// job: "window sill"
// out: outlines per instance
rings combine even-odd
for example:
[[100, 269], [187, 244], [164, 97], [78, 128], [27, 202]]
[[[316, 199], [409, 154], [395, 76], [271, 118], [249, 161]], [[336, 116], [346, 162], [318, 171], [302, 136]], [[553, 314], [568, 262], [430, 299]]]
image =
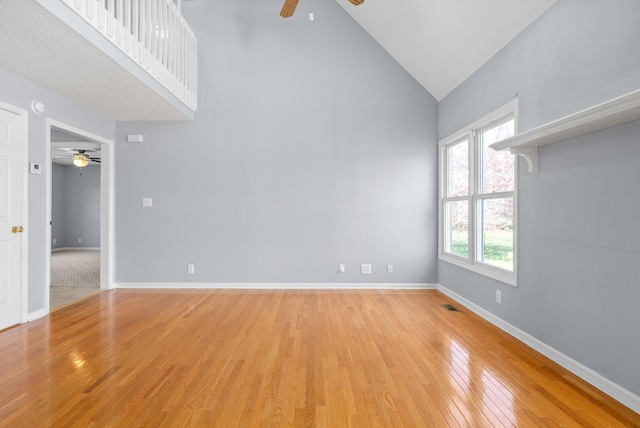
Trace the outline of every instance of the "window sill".
[[459, 258], [446, 254], [439, 254], [439, 260], [446, 262], [492, 279], [505, 283], [512, 286], [517, 287], [517, 276], [515, 272], [513, 273], [508, 272], [498, 269], [493, 269], [487, 266], [476, 264], [469, 264], [466, 259]]

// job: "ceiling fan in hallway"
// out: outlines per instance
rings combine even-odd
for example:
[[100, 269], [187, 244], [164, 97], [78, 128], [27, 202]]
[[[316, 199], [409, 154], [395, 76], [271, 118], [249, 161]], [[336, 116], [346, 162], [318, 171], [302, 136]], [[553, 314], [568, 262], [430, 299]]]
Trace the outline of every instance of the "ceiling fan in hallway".
[[[293, 15], [298, 4], [299, 0], [286, 0], [281, 11], [280, 15], [285, 18], [290, 17]], [[362, 4], [366, 0], [347, 0], [351, 3], [356, 6]]]
[[90, 164], [99, 164], [101, 161], [100, 150], [67, 148], [58, 148], [52, 154], [54, 163], [66, 163], [68, 162], [80, 168], [83, 168]]

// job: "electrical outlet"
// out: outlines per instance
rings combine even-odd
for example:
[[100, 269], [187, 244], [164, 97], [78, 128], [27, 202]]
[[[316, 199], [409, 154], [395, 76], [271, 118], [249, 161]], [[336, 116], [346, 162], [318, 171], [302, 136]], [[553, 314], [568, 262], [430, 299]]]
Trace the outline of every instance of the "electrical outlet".
[[78, 238], [77, 240], [79, 244], [80, 243], [82, 242], [82, 238]]
[[387, 273], [389, 274], [393, 274], [394, 272], [394, 270], [393, 265], [389, 264], [388, 266], [387, 264]]
[[501, 292], [500, 290], [496, 290], [496, 302], [499, 304], [501, 304]]
[[56, 238], [53, 238], [53, 244], [55, 245], [57, 242]]
[[190, 274], [194, 274], [195, 272], [195, 265], [193, 264], [188, 264], [188, 268], [187, 272]]
[[361, 274], [371, 274], [372, 272], [372, 268], [371, 264], [361, 264]]
[[345, 265], [343, 264], [339, 264], [338, 272], [340, 273], [344, 273], [345, 271]]

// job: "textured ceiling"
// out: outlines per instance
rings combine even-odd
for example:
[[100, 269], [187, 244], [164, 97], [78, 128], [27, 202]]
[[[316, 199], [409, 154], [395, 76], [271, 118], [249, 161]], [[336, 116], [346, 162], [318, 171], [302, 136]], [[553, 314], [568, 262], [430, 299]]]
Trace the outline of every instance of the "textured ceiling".
[[401, 65], [430, 93], [439, 101], [464, 81], [548, 8], [558, 0], [368, 0], [357, 8], [346, 0], [337, 0], [352, 17]]
[[96, 47], [33, 0], [0, 0], [0, 67], [40, 84], [77, 102], [116, 120], [188, 120], [185, 116], [155, 92]]

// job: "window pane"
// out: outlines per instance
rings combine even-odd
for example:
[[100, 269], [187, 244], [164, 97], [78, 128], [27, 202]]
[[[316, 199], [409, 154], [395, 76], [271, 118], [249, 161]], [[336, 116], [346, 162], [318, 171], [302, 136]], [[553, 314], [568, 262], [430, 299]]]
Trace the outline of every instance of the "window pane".
[[468, 218], [468, 201], [452, 201], [445, 204], [446, 225], [445, 232], [445, 252], [457, 255], [465, 258], [469, 257], [469, 253]]
[[478, 205], [478, 242], [477, 261], [511, 271], [513, 271], [513, 197], [508, 198], [479, 200]]
[[492, 144], [514, 135], [514, 129], [515, 121], [512, 119], [502, 124], [482, 132], [481, 133], [481, 151], [482, 163], [481, 165], [482, 177], [480, 193], [486, 194], [496, 192], [513, 191], [515, 179], [515, 156], [508, 151], [496, 151], [488, 147]]
[[465, 196], [469, 194], [469, 159], [468, 140], [460, 143], [453, 145], [447, 147], [447, 160], [448, 172], [447, 183], [448, 187], [446, 192], [448, 197], [461, 196]]

